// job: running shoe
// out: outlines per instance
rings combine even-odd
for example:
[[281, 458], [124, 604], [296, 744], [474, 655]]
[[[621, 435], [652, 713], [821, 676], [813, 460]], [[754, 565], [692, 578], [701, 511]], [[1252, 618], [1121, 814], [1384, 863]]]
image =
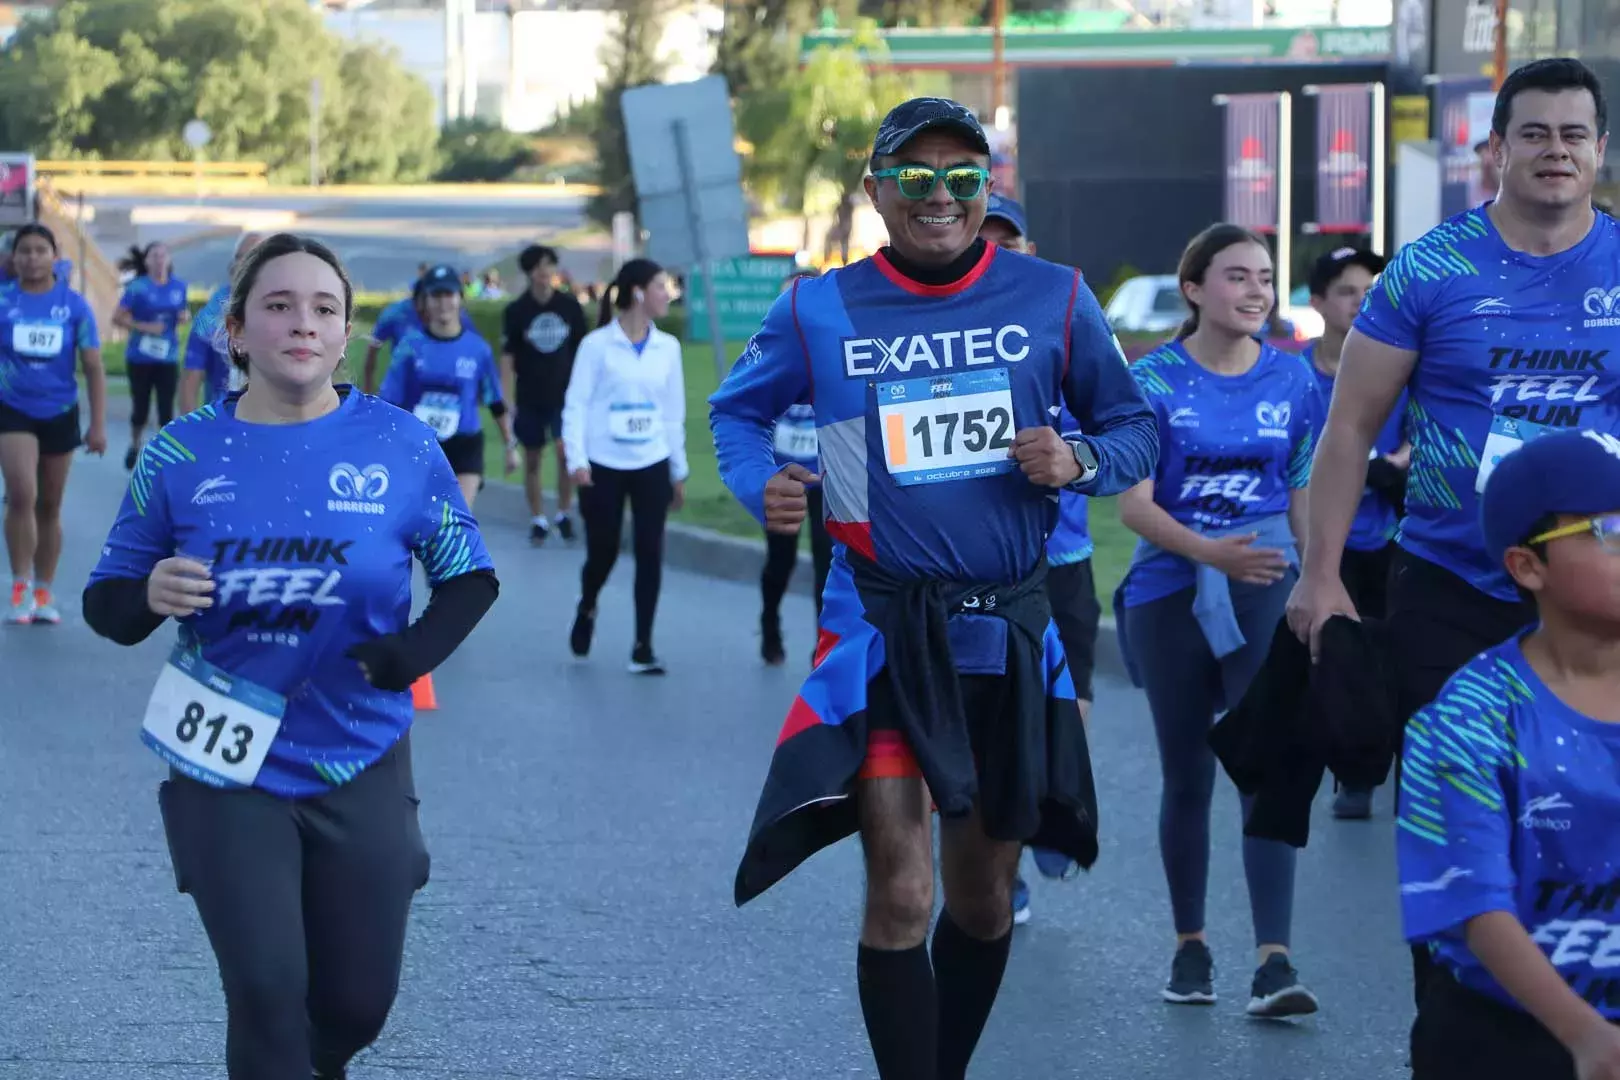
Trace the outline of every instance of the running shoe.
[[36, 588], [33, 593], [34, 609], [32, 619], [34, 623], [55, 625], [61, 622], [61, 613], [54, 604], [54, 599], [49, 589], [41, 588]]
[[565, 513], [558, 513], [553, 522], [565, 542], [572, 542], [575, 538], [575, 531], [571, 517]]
[[1318, 1011], [1319, 1003], [1313, 993], [1300, 983], [1297, 972], [1285, 954], [1273, 953], [1257, 970], [1253, 979], [1247, 1013], [1252, 1017], [1274, 1019], [1313, 1014]]
[[773, 614], [766, 614], [761, 617], [761, 631], [762, 635], [761, 654], [764, 663], [771, 666], [779, 666], [785, 662], [785, 651], [782, 637], [779, 617]]
[[532, 521], [529, 537], [532, 546], [541, 546], [549, 536], [549, 527], [542, 518]]
[[132, 471], [135, 467], [140, 450], [139, 445], [131, 445], [125, 454], [124, 465], [127, 471]]
[[577, 608], [570, 635], [570, 647], [574, 655], [582, 658], [589, 655], [594, 634], [595, 610], [587, 611], [582, 602]]
[[1206, 1005], [1215, 1003], [1216, 996], [1213, 984], [1215, 965], [1206, 943], [1198, 940], [1189, 940], [1182, 943], [1174, 957], [1170, 981], [1162, 992], [1163, 999], [1169, 1003]]
[[10, 602], [5, 621], [17, 625], [26, 625], [32, 622], [35, 614], [35, 606], [27, 582], [14, 582], [11, 593]]
[[633, 674], [663, 675], [667, 672], [648, 644], [638, 644], [634, 647], [628, 669]]
[[1037, 868], [1043, 877], [1050, 880], [1068, 880], [1079, 873], [1079, 865], [1068, 857], [1056, 851], [1035, 847], [1030, 849]]
[[1372, 816], [1372, 791], [1343, 787], [1338, 790], [1333, 803], [1332, 811], [1334, 818], [1342, 820], [1367, 820]]
[[1015, 880], [1012, 896], [1012, 920], [1014, 925], [1023, 925], [1028, 923], [1032, 917], [1030, 906], [1030, 893], [1027, 883], [1020, 877]]

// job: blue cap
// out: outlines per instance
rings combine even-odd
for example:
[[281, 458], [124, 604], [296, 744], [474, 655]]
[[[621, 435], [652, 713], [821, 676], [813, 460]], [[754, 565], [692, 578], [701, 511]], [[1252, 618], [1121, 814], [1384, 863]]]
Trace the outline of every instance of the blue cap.
[[1487, 554], [1500, 566], [1507, 548], [1524, 544], [1537, 524], [1551, 514], [1590, 515], [1620, 511], [1620, 438], [1595, 431], [1566, 429], [1535, 438], [1501, 457], [1490, 474], [1481, 501], [1481, 521]]
[[872, 152], [874, 156], [886, 156], [896, 154], [913, 138], [924, 131], [934, 129], [947, 129], [962, 135], [977, 152], [990, 154], [988, 139], [976, 115], [964, 105], [950, 99], [934, 97], [921, 97], [909, 100], [894, 107], [885, 117], [875, 138]]
[[442, 264], [433, 267], [427, 271], [417, 283], [416, 290], [424, 294], [447, 293], [458, 293], [462, 291], [462, 282], [459, 274], [453, 267]]
[[1027, 221], [1024, 209], [1016, 200], [999, 195], [993, 194], [989, 198], [985, 217], [987, 221], [993, 218], [998, 218], [1010, 225], [1020, 237], [1028, 237]]

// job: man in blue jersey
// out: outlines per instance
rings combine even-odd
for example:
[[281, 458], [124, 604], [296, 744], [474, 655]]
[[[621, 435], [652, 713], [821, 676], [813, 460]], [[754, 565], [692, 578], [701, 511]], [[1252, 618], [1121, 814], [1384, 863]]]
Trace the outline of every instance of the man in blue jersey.
[[[857, 958], [858, 994], [882, 1080], [962, 1080], [1001, 983], [1010, 944], [1012, 887], [1024, 842], [1051, 848], [1087, 867], [1097, 856], [1095, 799], [1084, 735], [1049, 608], [1043, 548], [1057, 517], [1057, 491], [1114, 494], [1152, 474], [1157, 448], [1156, 423], [1125, 366], [1094, 297], [1077, 272], [996, 247], [979, 237], [989, 179], [988, 140], [973, 112], [950, 100], [919, 97], [891, 110], [876, 136], [866, 191], [891, 240], [874, 256], [815, 279], [801, 279], [779, 299], [710, 403], [721, 476], [743, 504], [772, 531], [797, 530], [807, 510], [805, 483], [820, 481], [829, 533], [838, 546], [823, 598], [818, 655], [781, 732], [734, 890], [745, 904], [822, 847], [859, 831], [866, 860], [866, 904]], [[775, 461], [770, 433], [777, 418], [796, 402], [814, 405], [821, 473]], [[945, 905], [928, 948], [934, 880], [930, 800], [939, 809]], [[1079, 420], [1079, 433], [1061, 436], [1057, 416], [1065, 404]]]
[[[1403, 389], [1409, 390], [1408, 423], [1413, 452], [1386, 609], [1401, 714], [1407, 717], [1433, 699], [1452, 672], [1480, 651], [1500, 643], [1533, 620], [1534, 612], [1481, 542], [1477, 498], [1502, 456], [1557, 427], [1620, 431], [1620, 225], [1592, 210], [1591, 193], [1607, 142], [1607, 112], [1602, 87], [1591, 71], [1573, 58], [1533, 61], [1510, 74], [1497, 94], [1489, 141], [1502, 173], [1496, 200], [1456, 215], [1401, 250], [1382, 273], [1345, 343], [1331, 406], [1310, 480], [1309, 530], [1302, 575], [1289, 602], [1289, 625], [1316, 650], [1322, 625], [1335, 614], [1357, 615], [1339, 572], [1341, 555], [1366, 483], [1369, 453]], [[1413, 959], [1419, 1000], [1430, 964], [1427, 950], [1417, 949]]]
[[[1367, 484], [1350, 529], [1340, 566], [1340, 575], [1359, 614], [1369, 618], [1384, 618], [1386, 587], [1395, 550], [1394, 539], [1399, 508], [1403, 503], [1406, 472], [1410, 463], [1410, 443], [1405, 437], [1405, 395], [1404, 390], [1369, 453]], [[1321, 256], [1311, 268], [1308, 283], [1312, 307], [1324, 318], [1323, 336], [1307, 345], [1302, 356], [1314, 375], [1317, 392], [1318, 426], [1327, 413], [1346, 337], [1378, 274], [1384, 269], [1387, 260], [1370, 250], [1346, 245]], [[1332, 805], [1335, 818], [1357, 821], [1371, 817], [1372, 789], [1340, 787]]]
[[1411, 721], [1402, 761], [1410, 782], [1403, 799], [1398, 842], [1404, 934], [1435, 958], [1412, 1038], [1413, 1080], [1617, 1080], [1620, 1076], [1620, 917], [1615, 914], [1620, 837], [1620, 668], [1612, 660], [1620, 643], [1620, 438], [1589, 430], [1564, 430], [1537, 439], [1504, 457], [1482, 495], [1483, 546], [1535, 603], [1539, 623], [1468, 661]]
[[[1059, 493], [1059, 520], [1047, 540], [1046, 553], [1049, 568], [1047, 583], [1053, 620], [1061, 640], [1082, 723], [1088, 720], [1093, 694], [1095, 647], [1101, 614], [1090, 559], [1093, 550], [1088, 528], [1087, 497], [1066, 489]], [[1027, 217], [1021, 204], [1012, 198], [991, 193], [979, 235], [988, 242], [1007, 249], [1033, 255], [1037, 246], [1028, 239]], [[1061, 879], [1073, 872], [1074, 864], [1062, 854], [1035, 848], [1032, 857], [1044, 877]], [[1032, 915], [1027, 884], [1020, 874], [1015, 880], [1013, 891], [1013, 924], [1026, 925]], [[1067, 408], [1060, 412], [1060, 430], [1066, 434], [1079, 430]]]
[[224, 318], [235, 274], [245, 256], [263, 240], [262, 234], [249, 232], [240, 237], [227, 272], [227, 280], [217, 288], [192, 322], [184, 357], [184, 374], [180, 390], [180, 415], [188, 414], [203, 403], [219, 400], [235, 387], [232, 373], [237, 370], [230, 360]]

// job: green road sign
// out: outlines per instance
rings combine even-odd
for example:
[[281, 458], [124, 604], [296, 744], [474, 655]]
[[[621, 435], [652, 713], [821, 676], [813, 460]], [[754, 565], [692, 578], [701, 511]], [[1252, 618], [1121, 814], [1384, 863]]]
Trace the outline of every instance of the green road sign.
[[[794, 256], [785, 254], [751, 254], [747, 256], [719, 260], [708, 265], [715, 267], [714, 286], [715, 302], [719, 312], [723, 338], [728, 341], [746, 340], [758, 329], [770, 307], [780, 292], [784, 281], [795, 266]], [[686, 341], [697, 343], [709, 340], [708, 313], [703, 286], [703, 268], [694, 267], [688, 276], [685, 291], [685, 301], [687, 308]]]

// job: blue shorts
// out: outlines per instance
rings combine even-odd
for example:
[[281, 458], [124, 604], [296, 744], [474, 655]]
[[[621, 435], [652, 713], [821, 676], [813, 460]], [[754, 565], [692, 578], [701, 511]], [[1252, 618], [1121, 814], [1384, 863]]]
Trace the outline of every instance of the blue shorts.
[[515, 412], [513, 432], [519, 444], [528, 449], [538, 450], [545, 446], [549, 438], [561, 444], [561, 410], [531, 408], [527, 409], [519, 407]]

